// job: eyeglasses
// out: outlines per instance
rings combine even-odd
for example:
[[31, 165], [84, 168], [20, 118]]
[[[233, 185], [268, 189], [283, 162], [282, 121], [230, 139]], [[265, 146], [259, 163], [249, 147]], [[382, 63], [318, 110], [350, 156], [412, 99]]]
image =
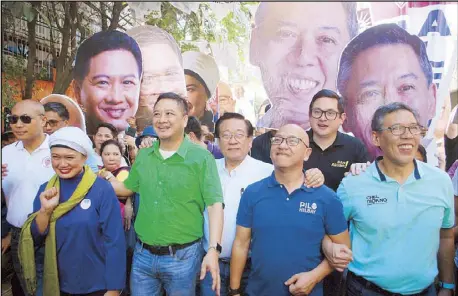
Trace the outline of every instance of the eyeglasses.
[[[9, 115], [7, 118], [10, 123], [13, 124], [17, 124], [20, 119], [22, 123], [26, 124], [30, 124], [33, 118], [34, 117], [32, 117], [28, 115], [19, 115], [21, 116], [15, 115]], [[41, 114], [40, 116], [42, 116]]]
[[318, 108], [314, 108], [313, 110], [312, 108], [311, 116], [316, 119], [320, 119], [321, 118], [324, 113], [327, 120], [335, 120], [340, 113], [333, 110], [327, 110], [325, 111]]
[[424, 129], [422, 126], [418, 125], [405, 126], [398, 124], [396, 124], [392, 126], [387, 128], [380, 129], [379, 131], [389, 130], [393, 135], [398, 136], [403, 135], [406, 131], [406, 129], [408, 129], [412, 135], [417, 135], [422, 133]]
[[281, 145], [286, 139], [286, 144], [291, 147], [296, 146], [301, 142], [308, 148], [309, 148], [302, 139], [292, 136], [284, 138], [286, 137], [284, 137], [275, 136], [271, 138], [271, 144], [274, 145]]
[[55, 127], [63, 120], [48, 120], [47, 122], [46, 120], [45, 127], [48, 125], [51, 127]]
[[240, 141], [246, 138], [247, 136], [243, 133], [237, 133], [233, 134], [228, 132], [224, 133], [219, 137], [225, 141], [230, 141], [233, 137], [238, 141]]

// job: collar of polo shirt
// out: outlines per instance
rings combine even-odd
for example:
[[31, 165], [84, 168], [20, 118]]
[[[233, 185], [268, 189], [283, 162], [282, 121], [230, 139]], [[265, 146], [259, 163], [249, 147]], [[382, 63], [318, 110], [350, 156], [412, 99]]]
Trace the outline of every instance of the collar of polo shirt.
[[[35, 151], [46, 149], [50, 150], [49, 149], [49, 135], [45, 134], [45, 138], [43, 142], [41, 143], [39, 147], [34, 150]], [[25, 150], [24, 145], [22, 141], [18, 141], [15, 146], [18, 150]]]
[[[387, 178], [386, 177], [383, 173], [379, 167], [378, 162], [383, 159], [383, 156], [378, 156], [380, 157], [377, 157], [374, 163], [375, 169], [376, 170], [372, 170], [372, 175], [377, 178], [378, 178], [383, 182], [387, 182]], [[419, 167], [416, 159], [413, 160], [414, 164], [414, 175], [416, 180], [422, 179], [421, 178], [422, 172], [421, 167]]]
[[[278, 182], [275, 177], [275, 170], [271, 175], [268, 180], [268, 187], [271, 188], [273, 187], [284, 186]], [[307, 192], [314, 192], [315, 190], [315, 188], [309, 188], [304, 185], [306, 184], [302, 184], [301, 188], [300, 189]], [[303, 170], [304, 177], [305, 179], [305, 170]]]
[[[176, 152], [176, 153], [184, 159], [186, 156], [189, 146], [192, 142], [191, 141], [187, 135], [186, 136], [185, 134], [184, 139], [180, 146]], [[155, 152], [159, 153], [160, 144], [160, 140], [159, 138], [156, 142], [155, 140], [152, 146], [148, 148], [143, 148], [146, 149], [152, 149], [148, 152], [151, 153], [155, 153]]]
[[[331, 145], [332, 146], [344, 146], [344, 142], [342, 138], [341, 132], [337, 131], [337, 135], [335, 140], [334, 141]], [[311, 129], [307, 131], [309, 134], [309, 142], [312, 143], [312, 142], [315, 143], [315, 141], [313, 139], [313, 130]]]

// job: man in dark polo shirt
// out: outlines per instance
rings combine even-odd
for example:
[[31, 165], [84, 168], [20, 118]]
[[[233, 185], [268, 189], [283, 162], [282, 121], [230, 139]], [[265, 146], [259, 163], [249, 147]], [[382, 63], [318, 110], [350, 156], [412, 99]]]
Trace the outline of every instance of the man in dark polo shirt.
[[338, 94], [330, 90], [324, 89], [316, 93], [312, 99], [309, 109], [311, 129], [307, 133], [310, 139], [310, 147], [312, 151], [310, 157], [304, 164], [304, 169], [315, 168], [320, 169], [325, 177], [325, 185], [336, 191], [345, 173], [350, 170], [350, 166], [354, 163], [365, 163], [370, 159], [365, 146], [359, 139], [345, 134], [338, 131], [339, 127], [342, 125], [346, 118], [346, 113], [344, 112], [342, 100]]
[[[140, 194], [140, 204], [134, 228], [139, 238], [134, 253], [131, 276], [131, 293], [136, 296], [151, 295], [162, 295], [161, 290], [165, 289], [168, 295], [195, 296], [196, 277], [201, 265], [200, 280], [204, 278], [206, 273], [210, 272], [212, 279], [212, 289], [219, 295], [220, 278], [218, 257], [221, 250], [221, 238], [223, 223], [223, 198], [220, 180], [214, 158], [207, 150], [191, 142], [184, 132], [188, 117], [188, 106], [185, 100], [175, 93], [164, 93], [159, 96], [154, 106], [153, 117], [154, 128], [159, 138], [151, 147], [140, 149], [134, 164], [127, 179], [122, 184], [110, 175], [104, 176], [111, 182], [118, 196], [130, 196], [135, 192]], [[201, 263], [203, 252], [201, 241], [203, 234], [203, 212], [205, 207], [208, 211], [209, 223], [209, 245], [208, 250]]]
[[[336, 191], [345, 173], [349, 171], [352, 163], [366, 163], [369, 159], [368, 153], [363, 143], [357, 138], [345, 134], [338, 131], [339, 127], [342, 125], [346, 118], [346, 114], [344, 111], [342, 100], [338, 94], [331, 90], [323, 89], [314, 95], [309, 107], [309, 114], [311, 129], [307, 131], [310, 141], [311, 154], [308, 160], [304, 162], [304, 169], [315, 168], [319, 168], [325, 177], [325, 185]], [[341, 280], [341, 273], [335, 271], [324, 280], [324, 293], [328, 296], [333, 296], [338, 294]]]
[[[231, 256], [230, 285], [229, 295], [238, 295], [261, 296], [306, 295], [319, 296], [323, 295], [322, 279], [333, 270], [321, 254], [321, 242], [326, 234], [335, 242], [339, 241], [349, 246], [350, 241], [342, 205], [334, 191], [325, 186], [310, 189], [304, 186], [303, 160], [308, 158], [311, 152], [308, 136], [304, 130], [297, 125], [286, 125], [281, 127], [271, 141], [271, 157], [275, 166], [272, 175], [247, 187], [241, 198], [237, 216], [237, 228]], [[240, 290], [240, 282], [250, 247], [250, 241], [252, 268], [245, 293]]]

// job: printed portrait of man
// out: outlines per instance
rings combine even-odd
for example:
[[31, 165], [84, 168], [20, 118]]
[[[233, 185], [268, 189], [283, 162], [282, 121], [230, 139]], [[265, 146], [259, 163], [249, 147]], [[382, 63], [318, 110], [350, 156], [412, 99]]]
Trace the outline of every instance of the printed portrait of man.
[[86, 131], [85, 117], [82, 110], [77, 103], [70, 98], [64, 95], [58, 94], [51, 94], [41, 99], [40, 103], [43, 105], [47, 103], [54, 102], [60, 103], [64, 105], [68, 111], [69, 115], [68, 125], [80, 128], [84, 131]]
[[83, 108], [86, 115], [87, 131], [88, 135], [94, 135], [95, 130], [99, 123], [104, 122], [114, 125], [119, 132], [124, 131], [128, 126], [127, 120], [136, 114], [138, 107], [142, 66], [142, 55], [139, 47], [133, 38], [124, 33], [117, 31], [101, 31], [88, 38], [79, 46], [75, 61], [73, 86], [75, 95], [78, 102]]
[[219, 112], [219, 116], [222, 116], [224, 113], [229, 112], [235, 112], [235, 108], [236, 102], [234, 98], [233, 99], [232, 91], [230, 87], [226, 82], [220, 81], [218, 84], [218, 94]]
[[257, 126], [261, 127], [278, 128], [287, 123], [295, 123], [306, 129], [310, 128], [308, 111], [310, 102], [314, 94], [324, 88], [336, 90], [336, 82], [338, 63], [339, 58], [344, 47], [358, 32], [358, 25], [356, 13], [356, 2], [299, 2], [295, 3], [261, 2], [256, 12], [255, 19], [255, 25], [252, 30], [250, 48], [250, 63], [260, 68], [264, 87], [273, 106], [259, 121]]
[[166, 92], [175, 92], [186, 98], [186, 87], [181, 50], [172, 35], [157, 27], [148, 25], [144, 25], [129, 29], [126, 33], [133, 38], [138, 44], [142, 53], [143, 61], [143, 76], [140, 91], [140, 99], [138, 111], [136, 117], [142, 123], [144, 118], [152, 117], [154, 105], [159, 95]]
[[343, 51], [339, 67], [337, 83], [338, 90], [343, 97], [347, 118], [343, 126], [346, 132], [351, 132], [365, 143], [371, 156], [375, 158], [380, 152], [371, 142], [371, 119], [375, 111], [379, 106], [394, 102], [402, 102], [415, 109], [420, 117], [420, 124], [427, 128], [428, 121], [434, 117], [436, 102], [436, 86], [433, 82], [433, 76], [425, 45], [418, 36], [410, 34], [400, 27], [394, 24], [382, 24], [367, 29], [352, 40]]

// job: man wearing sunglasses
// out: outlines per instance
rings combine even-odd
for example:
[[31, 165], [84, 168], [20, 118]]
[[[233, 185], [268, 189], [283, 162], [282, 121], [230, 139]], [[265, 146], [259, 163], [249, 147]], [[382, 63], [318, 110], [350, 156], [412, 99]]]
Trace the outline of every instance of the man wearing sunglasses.
[[45, 111], [46, 123], [44, 129], [46, 134], [50, 135], [59, 129], [63, 127], [68, 126], [69, 118], [69, 113], [66, 107], [62, 103], [54, 102], [49, 102], [43, 105]]
[[40, 185], [49, 180], [54, 174], [51, 164], [50, 150], [48, 143], [48, 136], [44, 133], [43, 129], [46, 123], [45, 110], [41, 104], [32, 100], [24, 100], [16, 104], [13, 108], [11, 114], [8, 119], [12, 130], [18, 141], [3, 148], [2, 151], [2, 187], [4, 191], [8, 209], [7, 218], [8, 223], [12, 225], [11, 232], [11, 251], [14, 270], [20, 280], [22, 288], [25, 292], [25, 284], [22, 279], [22, 274], [18, 256], [18, 242], [22, 225], [32, 211], [33, 207], [33, 202]]
[[[303, 161], [308, 159], [311, 153], [308, 136], [299, 125], [287, 125], [280, 128], [271, 141], [271, 158], [275, 167], [272, 175], [247, 187], [241, 198], [236, 220], [237, 226], [236, 235], [232, 248], [230, 268], [230, 284], [231, 290], [239, 289], [244, 267], [247, 260], [251, 241], [251, 271], [245, 293], [249, 295], [309, 295], [314, 296], [323, 294], [322, 279], [333, 270], [321, 254], [321, 242], [326, 234], [333, 242], [349, 246], [350, 240], [341, 203], [334, 192], [326, 186], [315, 188], [309, 188], [304, 185], [305, 174], [303, 170]], [[239, 295], [242, 291], [238, 291], [229, 295]]]
[[[438, 275], [440, 289], [438, 295], [453, 295], [454, 283], [454, 200], [453, 187], [449, 176], [438, 168], [415, 160], [423, 128], [419, 124], [419, 116], [412, 108], [403, 103], [395, 102], [380, 107], [375, 111], [371, 123], [373, 145], [379, 148], [384, 153], [361, 174], [344, 178], [338, 189], [337, 193], [343, 204], [345, 215], [350, 224], [353, 252], [353, 260], [348, 266], [346, 289], [348, 296], [405, 295], [436, 295], [435, 279]], [[324, 247], [325, 252], [332, 263], [336, 263], [328, 248]]]

